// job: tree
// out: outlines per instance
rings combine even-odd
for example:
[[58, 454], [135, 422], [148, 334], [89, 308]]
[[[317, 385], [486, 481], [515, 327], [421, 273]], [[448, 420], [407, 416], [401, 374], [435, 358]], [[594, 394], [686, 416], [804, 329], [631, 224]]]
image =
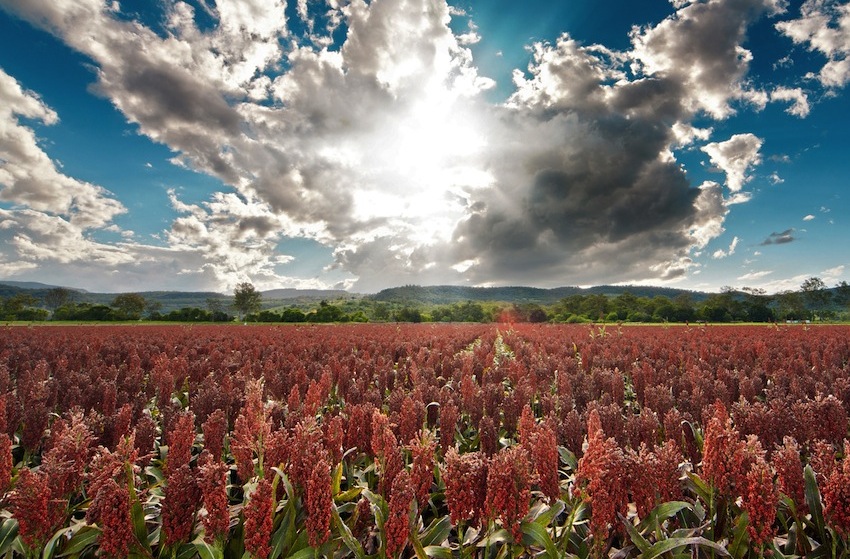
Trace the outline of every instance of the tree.
[[742, 287], [741, 290], [745, 295], [744, 305], [747, 319], [753, 322], [767, 322], [771, 321], [775, 318], [773, 310], [769, 306], [772, 299], [763, 288]]
[[73, 301], [76, 292], [64, 287], [57, 287], [49, 290], [47, 292], [44, 296], [44, 304], [53, 314], [59, 308]]
[[842, 305], [846, 305], [850, 300], [850, 286], [847, 282], [843, 280], [837, 284], [835, 290], [835, 296], [838, 304]]
[[111, 306], [117, 310], [119, 317], [128, 320], [138, 320], [141, 316], [147, 305], [145, 298], [137, 293], [125, 293], [117, 296], [112, 301]]
[[806, 318], [807, 314], [803, 300], [798, 292], [785, 291], [777, 294], [775, 298], [778, 308], [777, 314], [780, 319], [789, 320], [798, 320]]
[[803, 282], [801, 286], [803, 297], [809, 307], [816, 313], [825, 309], [829, 304], [831, 297], [831, 293], [827, 290], [826, 285], [820, 277], [810, 277]]
[[262, 294], [249, 282], [244, 282], [238, 284], [234, 290], [234, 299], [233, 306], [236, 310], [239, 316], [239, 320], [242, 321], [249, 314], [259, 311], [261, 306]]

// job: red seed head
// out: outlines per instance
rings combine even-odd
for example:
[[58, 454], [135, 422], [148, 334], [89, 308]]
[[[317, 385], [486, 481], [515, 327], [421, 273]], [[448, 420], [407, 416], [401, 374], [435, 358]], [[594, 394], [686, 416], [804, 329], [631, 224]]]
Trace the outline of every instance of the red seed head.
[[200, 467], [199, 484], [202, 496], [203, 505], [206, 510], [206, 515], [202, 517], [205, 533], [205, 542], [211, 543], [220, 538], [226, 538], [228, 533], [230, 520], [229, 511], [229, 503], [227, 491], [227, 483], [229, 472], [229, 466], [224, 462], [212, 460]]
[[266, 478], [260, 479], [256, 488], [249, 497], [248, 502], [243, 511], [245, 520], [244, 524], [245, 538], [245, 549], [257, 557], [264, 559], [270, 554], [270, 543], [273, 524], [273, 503], [272, 486]]
[[388, 517], [384, 525], [386, 540], [386, 552], [389, 557], [396, 557], [406, 546], [410, 531], [409, 518], [410, 506], [414, 498], [414, 493], [409, 475], [406, 470], [402, 470], [395, 478], [390, 492], [389, 509]]
[[309, 544], [312, 547], [318, 547], [325, 543], [330, 533], [330, 521], [332, 513], [333, 502], [331, 486], [330, 464], [323, 458], [318, 461], [313, 469], [308, 483], [306, 500], [307, 520], [306, 524]]
[[484, 509], [487, 490], [487, 480], [488, 462], [485, 456], [479, 452], [474, 452], [459, 454], [453, 446], [446, 454], [442, 477], [446, 487], [446, 500], [452, 523], [468, 520], [477, 526], [484, 515]]
[[165, 546], [169, 546], [179, 542], [188, 540], [192, 532], [194, 518], [200, 494], [194, 475], [188, 464], [184, 464], [177, 469], [172, 471], [168, 474], [162, 507], [162, 528]]
[[494, 519], [498, 518], [506, 529], [511, 532], [516, 542], [522, 541], [522, 534], [520, 528], [521, 521], [528, 512], [530, 503], [530, 488], [533, 478], [530, 463], [525, 449], [520, 446], [516, 446], [503, 449], [493, 456], [489, 465], [487, 477], [487, 488], [485, 509], [489, 518]]

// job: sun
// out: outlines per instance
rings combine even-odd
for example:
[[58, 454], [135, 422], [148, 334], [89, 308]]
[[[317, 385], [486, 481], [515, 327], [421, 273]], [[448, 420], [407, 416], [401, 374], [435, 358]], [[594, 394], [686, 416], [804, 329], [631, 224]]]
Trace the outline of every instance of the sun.
[[487, 143], [479, 108], [475, 104], [446, 89], [433, 88], [420, 94], [414, 101], [403, 106], [402, 110], [391, 111], [376, 124], [371, 134], [358, 145], [360, 172], [366, 184], [359, 184], [355, 198], [356, 214], [362, 218], [391, 220], [396, 226], [409, 228], [405, 236], [416, 243], [426, 243], [448, 239], [458, 220], [463, 216], [470, 193], [490, 185], [493, 180], [482, 159]]

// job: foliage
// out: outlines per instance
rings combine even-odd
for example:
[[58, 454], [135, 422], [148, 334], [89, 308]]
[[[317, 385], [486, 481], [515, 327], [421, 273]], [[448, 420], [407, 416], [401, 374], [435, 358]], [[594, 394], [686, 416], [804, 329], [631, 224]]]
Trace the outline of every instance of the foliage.
[[116, 296], [110, 305], [116, 309], [116, 315], [119, 320], [138, 320], [141, 316], [147, 305], [145, 298], [137, 293], [124, 293]]
[[238, 313], [240, 321], [247, 315], [259, 311], [261, 305], [262, 295], [250, 282], [244, 282], [237, 285], [234, 290], [234, 295], [233, 306]]

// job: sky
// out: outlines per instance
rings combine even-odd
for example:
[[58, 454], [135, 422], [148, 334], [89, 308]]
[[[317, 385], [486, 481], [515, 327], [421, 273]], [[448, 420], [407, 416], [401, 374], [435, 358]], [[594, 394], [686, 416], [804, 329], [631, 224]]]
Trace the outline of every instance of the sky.
[[527, 1], [490, 0], [0, 0], [0, 279], [49, 283], [109, 292], [162, 290], [229, 291], [245, 280], [261, 288], [342, 288], [365, 294], [403, 284], [548, 287], [609, 284], [649, 284], [708, 291], [749, 286], [777, 293], [819, 276], [829, 287], [850, 277], [850, 3], [833, 0], [613, 0]]

